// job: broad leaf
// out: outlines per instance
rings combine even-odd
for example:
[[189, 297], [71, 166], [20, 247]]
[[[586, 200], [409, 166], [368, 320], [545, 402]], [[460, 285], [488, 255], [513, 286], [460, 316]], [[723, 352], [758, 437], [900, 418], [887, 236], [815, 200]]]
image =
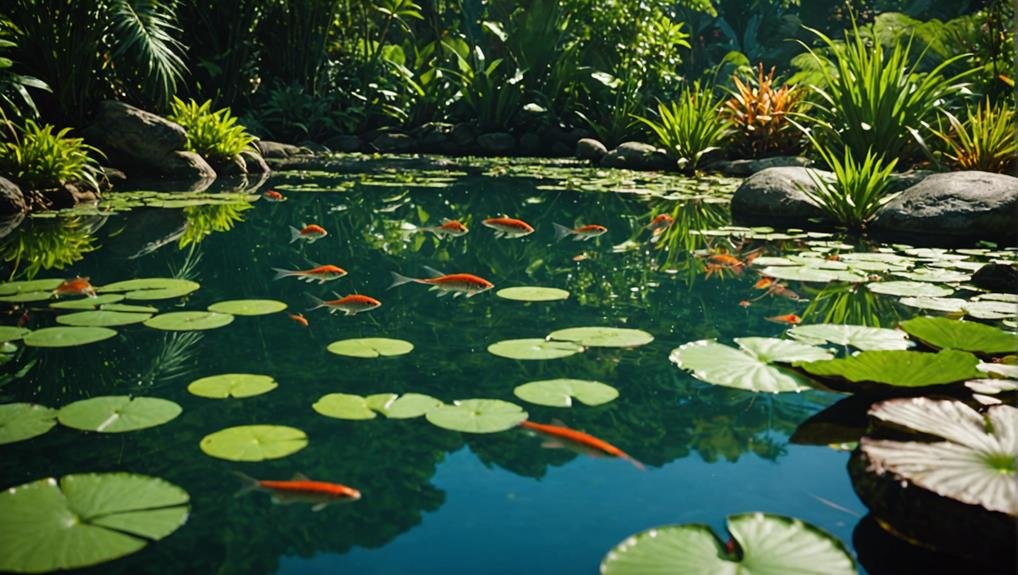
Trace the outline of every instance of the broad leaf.
[[221, 328], [231, 323], [234, 319], [233, 315], [202, 311], [182, 311], [159, 314], [143, 322], [146, 326], [156, 329], [168, 331], [178, 331], [207, 330]]
[[614, 387], [595, 381], [572, 379], [554, 379], [529, 382], [516, 387], [513, 391], [514, 395], [523, 400], [535, 404], [556, 407], [571, 407], [574, 398], [584, 405], [595, 406], [607, 403], [617, 398], [619, 393]]
[[321, 397], [312, 406], [317, 413], [325, 416], [339, 419], [358, 420], [374, 419], [377, 414], [369, 406], [365, 397], [357, 395], [338, 393], [331, 393]]
[[302, 430], [291, 427], [275, 425], [246, 425], [227, 428], [205, 436], [200, 443], [201, 451], [213, 457], [233, 461], [260, 461], [285, 457], [306, 447], [308, 440], [306, 435]]
[[0, 404], [0, 445], [26, 440], [46, 433], [56, 425], [56, 410], [45, 406], [27, 403]]
[[571, 342], [588, 347], [635, 347], [647, 344], [653, 341], [654, 337], [650, 334], [644, 331], [636, 329], [608, 327], [579, 327], [559, 330], [555, 331], [548, 335], [547, 339], [555, 341], [564, 341]]
[[913, 351], [865, 351], [851, 357], [806, 363], [798, 361], [795, 365], [814, 375], [821, 376], [836, 376], [852, 382], [875, 382], [897, 387], [920, 387], [958, 382], [980, 377], [980, 372], [975, 368], [979, 360], [971, 353], [953, 350], [943, 350], [936, 354]]
[[934, 347], [944, 349], [954, 349], [986, 354], [1011, 353], [1018, 351], [1018, 342], [1013, 335], [994, 327], [972, 322], [933, 317], [917, 317], [900, 323], [901, 327], [914, 338]]
[[694, 377], [711, 384], [759, 392], [787, 392], [808, 389], [808, 380], [793, 372], [768, 364], [768, 361], [792, 361], [803, 358], [829, 358], [834, 356], [827, 351], [800, 343], [768, 338], [743, 338], [736, 341], [743, 349], [736, 349], [708, 339], [687, 343], [672, 351], [669, 359], [680, 367], [691, 371]]
[[99, 310], [93, 310], [61, 315], [56, 318], [57, 323], [70, 326], [89, 327], [113, 327], [141, 323], [152, 317], [150, 313], [140, 313]]
[[440, 405], [429, 410], [426, 414], [427, 420], [434, 425], [449, 430], [470, 433], [494, 433], [510, 429], [527, 419], [527, 413], [518, 405], [500, 400], [488, 399], [468, 399], [455, 401], [452, 405]]
[[266, 393], [279, 386], [272, 376], [243, 373], [230, 373], [205, 377], [192, 382], [187, 389], [190, 393], [202, 397], [216, 399], [252, 397]]
[[101, 341], [114, 337], [118, 333], [111, 329], [100, 327], [51, 327], [37, 330], [25, 335], [23, 339], [25, 345], [35, 347], [70, 347], [84, 345]]
[[81, 430], [105, 433], [117, 433], [138, 430], [161, 425], [174, 419], [182, 412], [182, 408], [174, 402], [160, 398], [121, 396], [102, 396], [74, 402], [61, 408], [58, 413], [58, 419], [62, 425]]
[[515, 339], [497, 342], [488, 346], [487, 351], [496, 356], [520, 360], [542, 360], [564, 358], [584, 351], [584, 347], [571, 342], [559, 341], [549, 341], [542, 339]]
[[265, 315], [279, 312], [284, 310], [288, 307], [284, 302], [266, 299], [247, 299], [245, 300], [232, 300], [215, 303], [209, 306], [208, 310], [212, 312], [235, 315], [246, 316], [250, 316]]
[[855, 325], [829, 324], [815, 324], [813, 325], [798, 325], [789, 330], [788, 335], [800, 341], [813, 344], [819, 344], [827, 342], [843, 346], [849, 346], [862, 350], [902, 350], [907, 349], [913, 345], [907, 338], [905, 333], [899, 330]]
[[415, 347], [412, 343], [404, 340], [387, 338], [357, 338], [336, 341], [331, 343], [327, 348], [329, 352], [343, 356], [363, 358], [373, 358], [404, 355], [411, 352]]

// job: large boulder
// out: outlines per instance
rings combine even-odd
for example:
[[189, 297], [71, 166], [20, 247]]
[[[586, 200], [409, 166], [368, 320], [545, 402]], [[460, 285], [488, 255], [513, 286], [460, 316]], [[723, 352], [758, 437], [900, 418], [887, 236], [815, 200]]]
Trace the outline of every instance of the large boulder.
[[0, 216], [6, 216], [14, 214], [21, 214], [27, 212], [27, 204], [21, 190], [17, 185], [3, 177], [0, 177]]
[[254, 144], [263, 158], [284, 158], [292, 156], [299, 155], [303, 153], [302, 149], [297, 146], [289, 144], [265, 140], [258, 140]]
[[600, 161], [600, 165], [607, 167], [640, 170], [660, 170], [675, 167], [675, 162], [667, 156], [665, 152], [649, 144], [637, 142], [625, 142], [607, 153]]
[[875, 232], [913, 236], [971, 240], [984, 239], [1015, 244], [1015, 216], [1018, 209], [1018, 178], [1001, 174], [976, 171], [964, 171], [931, 175], [906, 190], [879, 209], [869, 228]]
[[605, 145], [596, 139], [590, 138], [583, 138], [577, 141], [576, 148], [576, 158], [582, 160], [588, 160], [596, 163], [602, 160], [608, 151]]
[[988, 263], [981, 267], [972, 275], [971, 283], [977, 287], [995, 292], [1014, 293], [1018, 293], [1018, 267], [1012, 264], [998, 263]]
[[808, 158], [797, 156], [776, 156], [767, 158], [751, 159], [723, 160], [709, 163], [705, 166], [705, 170], [719, 172], [727, 176], [740, 177], [746, 177], [766, 169], [774, 167], [807, 167], [812, 163]]
[[731, 200], [731, 211], [733, 219], [738, 222], [751, 223], [782, 223], [793, 222], [800, 224], [811, 218], [825, 218], [824, 211], [802, 190], [812, 190], [816, 188], [814, 177], [833, 181], [833, 173], [801, 167], [771, 167], [755, 173], [744, 181], [736, 191]]
[[157, 169], [159, 174], [171, 178], [183, 179], [191, 181], [202, 181], [215, 179], [217, 175], [214, 169], [199, 155], [193, 152], [185, 151], [174, 151], [162, 159]]

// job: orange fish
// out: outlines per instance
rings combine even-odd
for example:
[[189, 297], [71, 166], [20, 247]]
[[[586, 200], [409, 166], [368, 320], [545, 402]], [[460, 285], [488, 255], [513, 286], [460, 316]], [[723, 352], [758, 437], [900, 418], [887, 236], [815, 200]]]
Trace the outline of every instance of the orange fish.
[[467, 234], [470, 230], [463, 224], [457, 220], [442, 219], [442, 225], [436, 226], [416, 228], [421, 231], [430, 232], [440, 238], [447, 236], [458, 237]]
[[541, 445], [550, 448], [558, 448], [565, 447], [594, 456], [608, 456], [620, 458], [628, 461], [641, 470], [645, 469], [641, 463], [613, 445], [586, 433], [560, 425], [541, 424], [529, 421], [525, 421], [519, 424], [523, 428], [540, 433], [549, 438]]
[[452, 293], [454, 298], [464, 294], [469, 297], [488, 290], [494, 287], [492, 283], [476, 275], [464, 273], [447, 274], [429, 267], [424, 268], [433, 276], [429, 278], [414, 278], [391, 272], [394, 280], [389, 289], [408, 283], [417, 283], [430, 285], [432, 290], [439, 292], [438, 297]]
[[283, 202], [287, 200], [287, 198], [277, 191], [273, 190], [269, 190], [263, 194], [263, 198], [270, 202]]
[[299, 240], [303, 240], [310, 244], [328, 235], [328, 232], [323, 228], [316, 224], [311, 224], [309, 225], [304, 225], [300, 230], [290, 225], [291, 237], [290, 243]]
[[800, 296], [795, 292], [789, 289], [784, 284], [776, 283], [769, 287], [767, 293], [792, 300], [793, 301], [800, 301]]
[[238, 472], [234, 472], [244, 483], [243, 487], [234, 495], [238, 497], [254, 490], [266, 491], [272, 493], [272, 502], [278, 504], [303, 503], [311, 503], [313, 511], [319, 511], [331, 504], [356, 501], [362, 497], [360, 491], [354, 488], [335, 483], [311, 480], [301, 474], [296, 474], [292, 480], [258, 480]]
[[294, 314], [288, 314], [289, 318], [295, 322], [306, 328], [309, 327], [309, 323], [307, 319], [300, 313]]
[[79, 276], [69, 280], [65, 280], [54, 289], [52, 293], [57, 297], [71, 295], [85, 295], [91, 298], [97, 297], [94, 287], [90, 283], [88, 277], [81, 277]]
[[739, 307], [747, 308], [751, 306], [753, 304], [748, 300], [743, 300], [738, 303]]
[[335, 280], [347, 275], [346, 271], [338, 266], [330, 265], [321, 265], [307, 270], [289, 270], [278, 268], [271, 268], [277, 273], [273, 279], [276, 280], [288, 277], [296, 277], [300, 280], [309, 282], [316, 282], [322, 284], [328, 281]]
[[495, 237], [498, 238], [504, 237], [511, 238], [516, 238], [528, 235], [534, 232], [534, 228], [530, 225], [522, 220], [501, 216], [502, 217], [489, 218], [482, 221], [483, 225], [496, 230]]
[[721, 264], [713, 263], [707, 263], [704, 268], [706, 273], [705, 274], [705, 279], [709, 279], [713, 275], [717, 274], [720, 278], [724, 279], [724, 272], [732, 269], [729, 267]]
[[668, 214], [659, 214], [653, 218], [647, 228], [651, 230], [653, 235], [656, 236], [662, 233], [674, 223], [674, 218]]
[[607, 228], [603, 226], [595, 224], [584, 225], [576, 228], [570, 228], [553, 222], [555, 232], [556, 240], [561, 240], [571, 235], [573, 236], [574, 241], [582, 241], [591, 239], [600, 236], [607, 232]]
[[316, 304], [311, 309], [316, 309], [324, 307], [328, 309], [330, 313], [335, 313], [341, 311], [348, 316], [375, 309], [381, 306], [381, 302], [369, 296], [357, 294], [342, 296], [335, 294], [337, 299], [325, 301], [311, 296], [312, 301]]
[[763, 276], [752, 286], [756, 289], [767, 289], [771, 287], [775, 282], [774, 278]]
[[796, 325], [801, 322], [801, 318], [793, 313], [789, 314], [764, 318], [769, 321], [777, 323], [781, 323], [785, 324]]

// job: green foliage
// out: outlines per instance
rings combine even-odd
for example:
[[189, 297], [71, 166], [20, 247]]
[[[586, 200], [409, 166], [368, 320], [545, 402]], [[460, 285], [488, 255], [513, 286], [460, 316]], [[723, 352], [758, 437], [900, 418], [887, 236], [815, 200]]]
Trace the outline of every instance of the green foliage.
[[187, 132], [187, 148], [214, 162], [226, 161], [250, 147], [254, 139], [231, 113], [229, 107], [212, 112], [210, 99], [199, 105], [193, 98], [187, 102], [175, 97], [171, 107], [169, 119], [181, 125]]
[[12, 142], [0, 142], [0, 172], [8, 174], [11, 179], [30, 190], [52, 188], [67, 183], [81, 183], [98, 190], [99, 165], [91, 154], [103, 155], [99, 150], [84, 143], [82, 139], [68, 137], [71, 128], [64, 128], [54, 133], [54, 126], [47, 124], [40, 126], [32, 120], [26, 120], [20, 135], [15, 133]]
[[266, 0], [219, 0], [212, 2], [201, 0], [179, 0], [177, 12], [181, 29], [180, 39], [188, 47], [187, 58], [190, 80], [186, 92], [199, 100], [212, 99], [219, 105], [231, 106], [255, 90], [258, 85], [258, 57], [261, 45], [258, 35], [258, 27], [265, 15]]
[[660, 144], [675, 158], [679, 167], [690, 172], [695, 170], [704, 155], [719, 148], [731, 132], [729, 123], [719, 115], [720, 99], [716, 98], [710, 88], [702, 88], [700, 82], [697, 81], [684, 89], [677, 100], [667, 104], [662, 102], [657, 105], [658, 120], [637, 116], [637, 119], [651, 128]]
[[884, 155], [877, 155], [869, 148], [861, 161], [855, 159], [850, 148], [846, 147], [841, 158], [834, 152], [824, 147], [810, 136], [812, 142], [816, 151], [834, 173], [834, 182], [819, 176], [814, 172], [809, 172], [815, 188], [803, 188], [803, 192], [837, 223], [858, 230], [863, 228], [881, 206], [892, 198], [888, 194], [890, 183], [890, 176], [897, 163], [897, 158], [888, 161]]
[[26, 115], [37, 116], [38, 112], [33, 98], [27, 88], [50, 91], [49, 86], [36, 78], [20, 74], [14, 71], [14, 61], [5, 55], [18, 46], [12, 39], [14, 35], [13, 24], [5, 18], [0, 17], [0, 111], [1, 117], [16, 118]]
[[802, 107], [805, 90], [788, 84], [775, 87], [775, 71], [773, 67], [765, 77], [762, 62], [754, 75], [748, 75], [745, 82], [737, 74], [732, 78], [737, 88], [725, 103], [722, 113], [731, 123], [735, 131], [732, 146], [741, 153], [753, 157], [793, 153], [798, 150], [801, 135], [790, 119]]
[[945, 112], [950, 125], [950, 130], [939, 130], [935, 132], [943, 145], [943, 153], [953, 165], [961, 169], [1008, 173], [1015, 171], [1018, 148], [1015, 133], [1015, 109], [1011, 102], [1004, 100], [994, 106], [987, 98], [982, 105], [967, 108], [967, 118], [963, 123], [953, 114]]
[[338, 134], [351, 134], [355, 132], [364, 114], [363, 106], [348, 106], [333, 92], [316, 97], [296, 84], [287, 86], [276, 86], [269, 90], [266, 97], [251, 114], [250, 118], [245, 117], [244, 121], [255, 133], [268, 139], [287, 142], [324, 141]]
[[522, 88], [523, 72], [518, 70], [513, 74], [509, 75], [509, 65], [501, 58], [489, 62], [480, 46], [475, 46], [471, 49], [464, 45], [459, 46], [447, 42], [447, 47], [455, 58], [456, 68], [451, 68], [446, 71], [456, 80], [458, 91], [455, 98], [465, 116], [475, 120], [479, 128], [485, 131], [493, 131], [507, 128], [522, 106]]
[[265, 15], [260, 24], [260, 35], [264, 48], [261, 53], [261, 69], [263, 74], [285, 85], [296, 84], [313, 94], [317, 92], [321, 72], [326, 61], [326, 44], [333, 21], [340, 4], [335, 0], [305, 0], [275, 1], [267, 0], [262, 3]]

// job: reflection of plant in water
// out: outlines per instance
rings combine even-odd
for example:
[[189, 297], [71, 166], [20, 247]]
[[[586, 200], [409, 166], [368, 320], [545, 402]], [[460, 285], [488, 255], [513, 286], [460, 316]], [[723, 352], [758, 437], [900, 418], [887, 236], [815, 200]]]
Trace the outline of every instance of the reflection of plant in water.
[[93, 227], [86, 219], [74, 217], [42, 220], [34, 219], [21, 226], [0, 244], [0, 252], [4, 261], [14, 263], [9, 277], [13, 277], [24, 264], [22, 275], [26, 278], [33, 278], [42, 269], [62, 269], [83, 259], [84, 255], [96, 249], [95, 238], [92, 234]]
[[187, 207], [183, 209], [186, 220], [186, 228], [179, 241], [179, 247], [183, 248], [189, 245], [198, 243], [213, 232], [221, 232], [231, 230], [236, 223], [243, 221], [243, 212], [251, 208], [252, 204], [247, 201], [227, 204], [217, 204]]
[[192, 371], [196, 364], [192, 361], [197, 353], [197, 344], [202, 340], [203, 336], [200, 332], [177, 332], [164, 334], [158, 352], [146, 370], [138, 375], [138, 386], [147, 388], [154, 387], [157, 382], [164, 383], [186, 376]]
[[[663, 268], [672, 268], [687, 272], [687, 276], [691, 277], [703, 271], [702, 262], [691, 256], [693, 252], [711, 247], [711, 237], [697, 233], [707, 230], [712, 230], [730, 223], [727, 202], [714, 201], [710, 199], [699, 198], [676, 203], [670, 210], [655, 210], [651, 214], [668, 213], [674, 218], [674, 223], [661, 234], [657, 241], [658, 248], [666, 251], [667, 256], [663, 264]], [[651, 216], [647, 216], [648, 222]]]
[[806, 289], [812, 296], [809, 304], [801, 316], [804, 323], [827, 323], [861, 325], [880, 327], [885, 325], [893, 326], [899, 317], [890, 299], [876, 295], [859, 284], [849, 284], [837, 282], [829, 284], [819, 290]]
[[189, 248], [182, 262], [177, 266], [171, 263], [170, 266], [170, 277], [177, 279], [196, 280], [199, 278], [197, 268], [202, 259], [203, 253], [197, 244], [192, 244]]

